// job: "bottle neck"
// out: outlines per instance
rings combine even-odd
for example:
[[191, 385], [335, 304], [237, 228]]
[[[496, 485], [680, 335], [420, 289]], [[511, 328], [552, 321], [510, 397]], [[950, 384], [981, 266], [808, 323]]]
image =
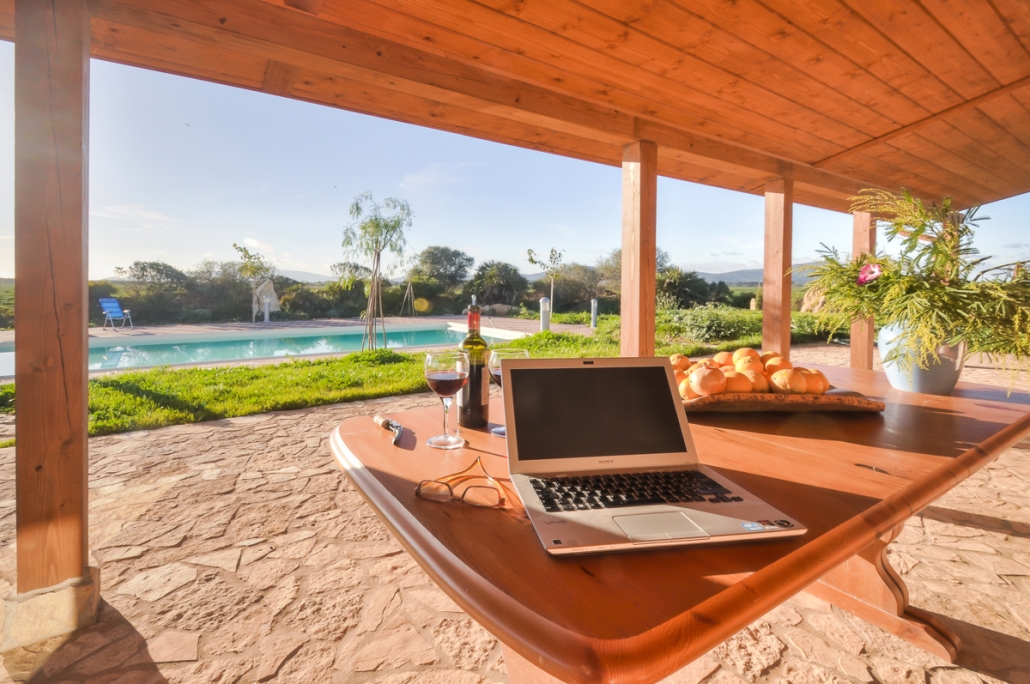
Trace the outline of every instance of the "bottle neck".
[[481, 325], [480, 320], [480, 311], [474, 311], [470, 309], [468, 313], [468, 329], [469, 333], [479, 334]]

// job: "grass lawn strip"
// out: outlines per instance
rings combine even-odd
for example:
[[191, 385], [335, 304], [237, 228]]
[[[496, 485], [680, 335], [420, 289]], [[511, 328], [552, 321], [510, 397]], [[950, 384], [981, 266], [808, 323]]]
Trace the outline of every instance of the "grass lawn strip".
[[[95, 436], [344, 402], [428, 391], [423, 374], [424, 352], [404, 353], [388, 350], [358, 352], [337, 358], [312, 360], [293, 360], [273, 365], [178, 369], [159, 368], [97, 377], [89, 381], [89, 435]], [[532, 357], [615, 357], [620, 353], [618, 316], [603, 316], [593, 336], [570, 333], [543, 332], [507, 342], [503, 345], [528, 349]], [[703, 345], [684, 338], [685, 326], [675, 312], [660, 312], [656, 335], [656, 355], [680, 353], [693, 357], [760, 344], [760, 332], [747, 332], [755, 329], [754, 312], [741, 312], [746, 320], [733, 329], [748, 333], [736, 338]], [[0, 413], [15, 413], [15, 384], [0, 385]], [[806, 324], [804, 329], [795, 331], [794, 342], [825, 338], [815, 324]], [[0, 448], [14, 446], [14, 440], [0, 442]], [[756, 325], [761, 329], [760, 313]]]

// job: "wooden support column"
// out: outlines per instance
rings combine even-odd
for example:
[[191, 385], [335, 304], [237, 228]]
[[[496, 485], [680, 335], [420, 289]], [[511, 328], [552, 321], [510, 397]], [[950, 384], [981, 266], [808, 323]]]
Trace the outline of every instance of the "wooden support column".
[[625, 357], [649, 357], [655, 354], [656, 261], [657, 146], [654, 142], [640, 141], [624, 147], [622, 170], [622, 251], [621, 274], [621, 355]]
[[[871, 317], [863, 321], [856, 321], [851, 324], [850, 363], [851, 368], [869, 370], [873, 369], [874, 333], [874, 322]], [[853, 246], [852, 255], [856, 260], [862, 254], [875, 254], [876, 226], [871, 213], [865, 212], [854, 212], [853, 217]]]
[[763, 274], [763, 315], [762, 350], [781, 352], [784, 358], [789, 358], [791, 325], [791, 276], [788, 272], [792, 265], [792, 234], [793, 178], [792, 169], [788, 166], [781, 177], [772, 179], [766, 184], [765, 197], [764, 263]]
[[51, 2], [15, 0], [15, 270], [17, 423], [16, 478], [17, 516], [17, 587], [20, 594], [84, 576], [87, 563], [87, 238], [88, 113], [90, 24], [87, 0]]

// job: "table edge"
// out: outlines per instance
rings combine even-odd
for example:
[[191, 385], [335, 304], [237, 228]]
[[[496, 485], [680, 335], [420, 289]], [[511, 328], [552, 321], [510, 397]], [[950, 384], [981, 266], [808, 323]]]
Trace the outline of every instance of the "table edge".
[[[650, 684], [670, 675], [804, 589], [922, 509], [1030, 434], [1030, 411], [1012, 424], [825, 534], [671, 620], [632, 637], [601, 639], [580, 635], [535, 613], [468, 569], [461, 560], [444, 547], [423, 542], [432, 537], [349, 450], [341, 434], [342, 423], [329, 435], [334, 459], [408, 552], [450, 597], [497, 638], [532, 663], [561, 680], [582, 684], [605, 683]], [[458, 583], [458, 578], [476, 578], [476, 594]], [[505, 615], [504, 624], [491, 615]], [[344, 423], [363, 419], [355, 416]]]

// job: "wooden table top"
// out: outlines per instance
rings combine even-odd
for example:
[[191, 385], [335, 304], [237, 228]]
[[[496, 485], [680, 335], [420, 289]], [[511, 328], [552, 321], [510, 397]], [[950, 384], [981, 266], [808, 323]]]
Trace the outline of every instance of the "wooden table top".
[[[505, 441], [486, 432], [463, 430], [469, 447], [448, 452], [425, 448], [425, 439], [441, 431], [439, 407], [391, 415], [407, 428], [398, 447], [391, 446], [392, 435], [365, 417], [346, 420], [332, 435], [333, 452], [341, 466], [415, 559], [460, 606], [509, 647], [562, 681], [652, 683], [700, 656], [884, 535], [1030, 433], [1030, 396], [963, 382], [950, 398], [906, 393], [891, 389], [882, 373], [820, 366], [834, 385], [886, 401], [883, 414], [708, 414], [689, 417], [699, 459], [807, 526], [808, 534], [792, 539], [563, 558], [548, 556], [519, 504], [505, 510], [426, 502], [414, 496], [416, 482], [460, 471], [480, 455], [492, 476], [506, 477]], [[503, 416], [499, 400], [494, 400], [490, 415]]]

